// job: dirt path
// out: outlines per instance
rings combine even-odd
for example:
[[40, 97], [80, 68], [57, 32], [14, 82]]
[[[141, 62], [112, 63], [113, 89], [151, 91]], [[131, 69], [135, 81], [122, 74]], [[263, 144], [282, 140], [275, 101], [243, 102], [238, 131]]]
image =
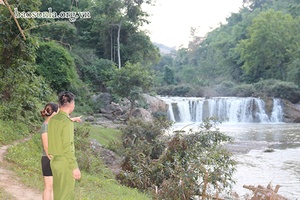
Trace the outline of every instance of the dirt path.
[[[40, 191], [36, 191], [25, 186], [21, 184], [18, 178], [15, 174], [15, 173], [0, 166], [0, 188], [3, 188], [6, 192], [10, 194], [18, 200], [40, 200], [42, 199], [42, 195]], [[2, 166], [5, 166], [5, 162], [4, 157], [6, 153], [6, 151], [9, 146], [2, 146], [0, 149], [0, 162]]]

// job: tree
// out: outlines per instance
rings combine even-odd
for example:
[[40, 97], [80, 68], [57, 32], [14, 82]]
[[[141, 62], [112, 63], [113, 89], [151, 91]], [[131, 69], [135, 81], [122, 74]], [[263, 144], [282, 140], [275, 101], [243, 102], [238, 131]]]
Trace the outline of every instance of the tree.
[[33, 30], [35, 34], [35, 35], [39, 36], [40, 39], [43, 39], [47, 41], [55, 41], [63, 46], [68, 47], [66, 48], [71, 49], [73, 48], [77, 39], [77, 29], [74, 25], [74, 24], [68, 21], [53, 21], [49, 23], [41, 23], [40, 26]]
[[107, 90], [107, 82], [110, 80], [115, 68], [115, 63], [110, 60], [104, 59], [99, 59], [95, 54], [93, 49], [79, 48], [78, 46], [77, 48], [73, 49], [71, 53], [74, 58], [77, 69], [77, 72], [81, 80], [85, 83], [89, 85], [90, 85], [92, 91], [95, 92], [106, 92]]
[[268, 3], [272, 3], [272, 0], [243, 0], [243, 4], [248, 6], [251, 10], [256, 10], [254, 9], [260, 8], [266, 4]]
[[42, 76], [45, 77], [46, 81], [50, 84], [51, 88], [57, 92], [65, 90], [70, 90], [72, 83], [77, 81], [78, 77], [75, 66], [74, 60], [68, 51], [58, 44], [54, 42], [42, 42], [40, 45], [39, 50], [38, 48], [39, 53], [36, 60], [37, 66], [37, 73]]
[[144, 67], [139, 64], [136, 64], [126, 63], [125, 66], [120, 69], [115, 70], [114, 74], [112, 75], [111, 79], [108, 83], [110, 89], [112, 93], [117, 95], [122, 98], [127, 98], [130, 102], [130, 109], [128, 117], [128, 119], [131, 117], [133, 109], [135, 108], [136, 101], [140, 99], [143, 92], [145, 92], [149, 91], [152, 85], [153, 85], [151, 73]]
[[164, 78], [163, 78], [166, 83], [166, 84], [170, 85], [171, 84], [175, 84], [175, 77], [174, 72], [169, 66], [165, 66], [164, 69]]
[[62, 12], [71, 11], [72, 9], [72, 7], [76, 7], [76, 2], [78, 1], [68, 0], [63, 0], [59, 1], [51, 0], [41, 0], [42, 3], [40, 7], [41, 11], [48, 11], [48, 8], [52, 8], [52, 10], [58, 13]]
[[291, 15], [283, 13], [279, 11], [270, 10], [261, 13], [253, 20], [253, 24], [249, 28], [249, 38], [241, 41], [236, 50], [241, 56], [240, 62], [243, 62], [242, 69], [251, 77], [254, 82], [262, 78], [264, 79], [271, 78], [282, 80], [286, 80], [287, 76], [287, 65], [291, 59], [291, 53], [298, 49], [298, 44], [294, 41], [299, 41], [295, 33], [297, 32], [299, 26]]
[[[29, 29], [35, 25], [35, 19], [29, 19], [19, 18], [18, 21], [21, 29], [24, 30], [25, 41], [9, 11], [7, 6], [0, 5], [0, 75], [0, 118], [6, 120], [13, 119], [22, 121], [26, 118], [27, 122], [34, 119], [36, 111], [40, 106], [42, 101], [47, 99], [52, 91], [49, 88], [42, 77], [38, 76], [34, 73], [36, 69], [34, 64], [35, 60], [37, 45], [38, 45], [37, 38], [31, 35]], [[40, 1], [36, 0], [30, 1], [21, 0], [19, 1], [9, 1], [11, 8], [18, 8], [19, 11], [38, 11], [38, 6], [40, 5]]]
[[128, 30], [127, 32], [127, 27], [123, 27], [123, 31], [125, 28], [128, 35], [128, 38], [124, 41], [122, 47], [122, 51], [123, 59], [130, 62], [131, 63], [141, 63], [142, 65], [149, 66], [156, 64], [159, 62], [160, 56], [159, 49], [155, 46], [152, 43], [149, 37], [144, 32], [140, 31], [136, 32]]
[[79, 38], [79, 42], [85, 47], [96, 50], [96, 54], [99, 58], [108, 59], [118, 64], [119, 68], [126, 62], [136, 63], [138, 62], [142, 63], [146, 62], [151, 64], [157, 62], [159, 57], [159, 52], [157, 48], [155, 48], [150, 39], [145, 33], [139, 30], [139, 27], [144, 23], [149, 23], [146, 19], [147, 13], [142, 10], [142, 4], [151, 4], [151, 1], [138, 1], [128, 0], [124, 1], [112, 0], [97, 0], [95, 1], [91, 1], [89, 9], [93, 18], [89, 20], [82, 20], [80, 19], [75, 22], [78, 32]]

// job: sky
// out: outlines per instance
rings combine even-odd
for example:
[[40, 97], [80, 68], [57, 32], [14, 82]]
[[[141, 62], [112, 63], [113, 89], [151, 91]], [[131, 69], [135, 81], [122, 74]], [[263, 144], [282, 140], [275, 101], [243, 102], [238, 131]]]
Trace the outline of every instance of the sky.
[[230, 16], [233, 13], [237, 13], [242, 6], [243, 0], [156, 0], [156, 6], [146, 7], [145, 10], [150, 14], [149, 21], [151, 21], [150, 25], [144, 26], [144, 29], [148, 30], [151, 41], [171, 47], [179, 48], [180, 46], [187, 47], [188, 42], [191, 40], [190, 33], [191, 27], [198, 28], [197, 36], [205, 36], [206, 33], [218, 27], [222, 22], [222, 24], [226, 23], [226, 18]]

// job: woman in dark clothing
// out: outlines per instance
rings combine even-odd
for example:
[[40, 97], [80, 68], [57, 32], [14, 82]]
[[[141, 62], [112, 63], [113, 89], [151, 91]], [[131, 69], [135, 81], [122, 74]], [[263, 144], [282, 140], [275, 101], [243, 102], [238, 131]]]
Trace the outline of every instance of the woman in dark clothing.
[[41, 137], [43, 149], [41, 161], [42, 168], [42, 172], [44, 177], [44, 185], [43, 196], [43, 200], [53, 200], [53, 180], [52, 171], [50, 165], [50, 159], [48, 153], [48, 137], [47, 132], [48, 126], [48, 122], [52, 116], [58, 112], [58, 105], [54, 103], [48, 103], [41, 112], [42, 117], [45, 118], [45, 119], [41, 127]]

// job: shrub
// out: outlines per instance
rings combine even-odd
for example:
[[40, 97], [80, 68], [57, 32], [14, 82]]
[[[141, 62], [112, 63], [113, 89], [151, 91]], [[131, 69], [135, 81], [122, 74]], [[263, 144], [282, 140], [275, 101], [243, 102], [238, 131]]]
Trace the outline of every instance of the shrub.
[[112, 177], [112, 173], [108, 171], [103, 162], [100, 154], [94, 150], [94, 149], [91, 144], [89, 136], [90, 132], [90, 125], [86, 123], [86, 124], [81, 125], [77, 125], [75, 129], [75, 145], [77, 160], [80, 170], [87, 172], [87, 173], [95, 175], [100, 174], [108, 174], [106, 175]]
[[205, 95], [204, 88], [200, 86], [193, 86], [186, 95], [186, 96], [191, 97], [203, 97]]
[[156, 165], [152, 163], [160, 157], [165, 148], [165, 144], [162, 139], [162, 136], [164, 133], [165, 128], [170, 126], [170, 122], [162, 120], [158, 120], [153, 123], [149, 122], [144, 122], [140, 120], [136, 119], [131, 119], [126, 127], [122, 130], [123, 134], [123, 138], [124, 156], [125, 158], [122, 164], [122, 168], [125, 172], [118, 175], [118, 179], [124, 184], [131, 187], [136, 187], [140, 189], [148, 189], [157, 178], [157, 173], [154, 173], [155, 167]]
[[170, 86], [165, 86], [157, 88], [156, 89], [158, 94], [164, 96], [183, 96], [181, 97], [187, 96], [192, 89], [192, 87], [187, 85], [177, 85], [179, 86], [172, 85], [168, 85]]
[[171, 96], [173, 93], [174, 87], [176, 86], [172, 85], [167, 85], [169, 86], [157, 87], [156, 90], [157, 94], [163, 96]]
[[184, 85], [180, 85], [176, 87], [175, 87], [173, 92], [173, 96], [186, 96], [191, 89], [191, 87], [189, 86]]
[[276, 98], [279, 98], [286, 99], [292, 102], [292, 103], [296, 103], [299, 102], [300, 98], [300, 92], [299, 87], [294, 84], [295, 83], [283, 82], [279, 82], [275, 84], [270, 86], [270, 95]]
[[232, 175], [235, 169], [235, 163], [230, 154], [221, 144], [231, 141], [231, 138], [220, 132], [215, 126], [216, 125], [208, 120], [196, 131], [181, 131], [173, 132], [173, 135], [169, 137], [163, 136], [166, 130], [161, 128], [165, 126], [161, 121], [151, 124], [151, 122], [134, 122], [127, 127], [124, 131], [125, 160], [122, 166], [124, 171], [117, 176], [123, 184], [145, 190], [145, 189], [152, 190], [157, 199], [190, 199], [196, 196], [200, 196], [204, 199], [210, 199], [213, 195], [213, 191], [223, 192], [230, 187], [233, 182]]
[[300, 101], [300, 91], [299, 87], [295, 84], [290, 82], [286, 82], [278, 80], [273, 79], [269, 79], [267, 80], [262, 80], [252, 85], [253, 84], [246, 84], [238, 85], [232, 82], [222, 82], [220, 85], [216, 86], [216, 91], [217, 91], [219, 95], [226, 96], [230, 96], [247, 97], [251, 96], [264, 97], [272, 97], [286, 99], [292, 102], [292, 103], [296, 103]]
[[228, 81], [225, 81], [223, 82], [219, 85], [216, 86], [216, 89], [215, 89], [218, 94], [218, 95], [223, 96], [233, 96], [233, 89], [236, 84], [232, 82]]
[[254, 84], [254, 86], [256, 90], [257, 95], [262, 94], [266, 96], [271, 97], [286, 99], [292, 102], [293, 103], [297, 103], [300, 99], [300, 90], [298, 86], [293, 83], [289, 82], [280, 81], [278, 80], [271, 79], [267, 80], [264, 80]]
[[245, 97], [254, 96], [255, 94], [255, 90], [253, 85], [249, 84], [242, 84], [244, 85], [239, 85], [235, 86], [232, 90], [233, 95], [239, 97]]

